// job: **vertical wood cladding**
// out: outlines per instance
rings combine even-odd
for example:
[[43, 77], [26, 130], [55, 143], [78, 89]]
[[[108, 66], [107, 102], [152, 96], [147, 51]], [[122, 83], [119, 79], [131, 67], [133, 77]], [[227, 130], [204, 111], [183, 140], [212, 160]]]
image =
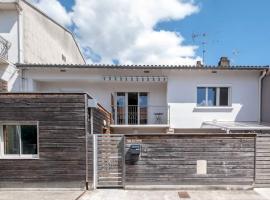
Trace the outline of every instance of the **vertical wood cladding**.
[[[93, 129], [94, 129], [93, 133], [96, 134], [110, 133], [110, 126], [109, 128], [111, 121], [111, 114], [104, 108], [100, 105], [99, 104], [97, 108], [93, 108], [93, 114], [94, 118], [93, 123]], [[104, 121], [106, 121], [106, 126], [104, 126]]]
[[[85, 122], [85, 94], [10, 94], [0, 94], [0, 121], [39, 121], [39, 159], [16, 160], [8, 159], [0, 159], [0, 186], [17, 187], [22, 187], [17, 183], [21, 183], [25, 185], [35, 183], [33, 186], [39, 187], [43, 185], [47, 187], [51, 183], [62, 183], [62, 185], [57, 184], [58, 187], [83, 187], [85, 183], [86, 167]], [[9, 182], [17, 184], [8, 185]]]
[[270, 187], [270, 134], [258, 134], [258, 135], [256, 139], [256, 181], [255, 183], [256, 187]]
[[[137, 136], [127, 135], [126, 138], [126, 185], [133, 185], [139, 184], [144, 185], [195, 185], [252, 185], [254, 181], [255, 149], [255, 135], [246, 135], [236, 134], [232, 135], [220, 134], [207, 134], [197, 135], [183, 134], [181, 135], [143, 135]], [[197, 174], [197, 160], [207, 160], [207, 175]], [[141, 155], [132, 157], [128, 152], [131, 144], [141, 144]]]

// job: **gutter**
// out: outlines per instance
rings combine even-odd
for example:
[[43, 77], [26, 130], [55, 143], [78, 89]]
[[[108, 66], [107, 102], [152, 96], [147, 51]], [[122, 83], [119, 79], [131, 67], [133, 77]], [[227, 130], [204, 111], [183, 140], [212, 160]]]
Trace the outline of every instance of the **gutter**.
[[268, 69], [263, 71], [259, 78], [259, 111], [258, 122], [261, 123], [262, 121], [262, 92], [263, 86], [262, 82], [263, 80], [267, 75], [269, 71], [270, 66], [268, 66]]

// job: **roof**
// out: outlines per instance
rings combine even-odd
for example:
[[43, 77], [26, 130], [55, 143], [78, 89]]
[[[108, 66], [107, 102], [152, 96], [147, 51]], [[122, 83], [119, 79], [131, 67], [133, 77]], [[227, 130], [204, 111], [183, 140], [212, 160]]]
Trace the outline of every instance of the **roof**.
[[222, 121], [218, 121], [214, 122], [203, 122], [203, 127], [206, 128], [219, 128], [223, 130], [230, 131], [257, 131], [270, 130], [270, 124], [266, 123], [252, 122], [242, 122], [226, 121], [228, 122]]
[[269, 65], [263, 66], [242, 66], [238, 65], [226, 67], [213, 66], [209, 65], [200, 66], [196, 65], [144, 65], [122, 65], [102, 64], [85, 64], [81, 65], [75, 64], [19, 64], [19, 63], [15, 65], [19, 68], [24, 68], [22, 69], [31, 68], [71, 68], [78, 69], [76, 68], [93, 69], [147, 69], [176, 69], [197, 70], [260, 70], [258, 71], [264, 70], [268, 70], [270, 67]]

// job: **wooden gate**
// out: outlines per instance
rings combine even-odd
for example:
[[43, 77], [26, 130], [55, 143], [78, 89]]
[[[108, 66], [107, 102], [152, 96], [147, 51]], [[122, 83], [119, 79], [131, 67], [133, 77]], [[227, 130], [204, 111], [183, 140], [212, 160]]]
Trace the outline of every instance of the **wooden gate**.
[[123, 135], [105, 134], [100, 134], [102, 135], [97, 135], [97, 171], [97, 187], [123, 187], [124, 185], [124, 137]]

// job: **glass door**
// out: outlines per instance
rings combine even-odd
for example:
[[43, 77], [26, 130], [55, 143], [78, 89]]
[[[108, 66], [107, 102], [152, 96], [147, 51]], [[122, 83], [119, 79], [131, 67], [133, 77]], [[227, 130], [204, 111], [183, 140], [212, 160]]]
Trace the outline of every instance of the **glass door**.
[[116, 116], [117, 124], [125, 124], [126, 119], [125, 118], [126, 103], [124, 102], [126, 102], [125, 93], [123, 92], [118, 92], [117, 95], [117, 101]]
[[128, 114], [127, 112], [128, 120], [128, 124], [138, 124], [138, 93], [132, 92], [130, 93], [128, 93]]
[[148, 93], [142, 92], [143, 93], [133, 92], [117, 92], [116, 95], [116, 107], [114, 110], [114, 103], [113, 96], [111, 101], [112, 105], [112, 112], [114, 113], [114, 117], [116, 124], [129, 124], [133, 125], [138, 124], [147, 124], [148, 122]]
[[147, 124], [148, 122], [148, 97], [147, 93], [139, 93], [139, 114], [140, 124]]

